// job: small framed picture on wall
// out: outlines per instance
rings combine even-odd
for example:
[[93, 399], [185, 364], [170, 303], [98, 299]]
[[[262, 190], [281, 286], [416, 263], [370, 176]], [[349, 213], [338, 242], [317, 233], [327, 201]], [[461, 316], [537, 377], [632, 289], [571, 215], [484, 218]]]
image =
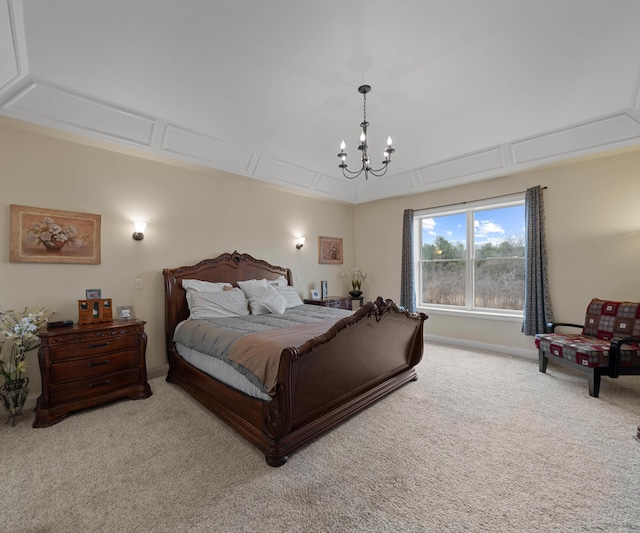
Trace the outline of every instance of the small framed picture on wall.
[[318, 238], [318, 242], [319, 264], [343, 264], [343, 242], [342, 238], [327, 237], [321, 236]]

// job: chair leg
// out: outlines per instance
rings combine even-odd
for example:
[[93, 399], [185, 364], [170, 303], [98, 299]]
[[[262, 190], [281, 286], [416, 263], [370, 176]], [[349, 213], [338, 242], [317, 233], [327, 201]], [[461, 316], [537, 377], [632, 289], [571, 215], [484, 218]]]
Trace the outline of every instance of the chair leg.
[[539, 350], [539, 371], [543, 373], [546, 373], [547, 365], [548, 361], [548, 357], [545, 356], [542, 350]]
[[588, 374], [588, 379], [589, 395], [593, 397], [599, 397], [599, 392], [601, 379], [601, 375], [592, 370]]

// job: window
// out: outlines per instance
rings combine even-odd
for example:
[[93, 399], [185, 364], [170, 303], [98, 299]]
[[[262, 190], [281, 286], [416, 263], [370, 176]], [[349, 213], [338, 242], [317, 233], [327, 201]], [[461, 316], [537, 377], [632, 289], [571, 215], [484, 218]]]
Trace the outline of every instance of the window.
[[495, 200], [421, 211], [414, 214], [414, 228], [419, 237], [414, 240], [419, 245], [419, 263], [416, 273], [417, 302], [419, 306], [483, 313], [505, 313], [521, 316], [524, 305], [524, 280], [525, 232], [524, 194], [501, 199], [498, 204]]

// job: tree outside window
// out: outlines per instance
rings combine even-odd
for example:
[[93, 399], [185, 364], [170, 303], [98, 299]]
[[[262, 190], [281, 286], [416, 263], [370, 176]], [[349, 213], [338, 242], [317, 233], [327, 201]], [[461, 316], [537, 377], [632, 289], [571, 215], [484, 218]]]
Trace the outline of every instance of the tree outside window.
[[476, 206], [462, 206], [458, 209], [436, 210], [415, 213], [414, 220], [420, 235], [420, 267], [417, 271], [416, 285], [419, 289], [418, 299], [419, 305], [451, 307], [477, 311], [492, 311], [501, 310], [521, 312], [524, 306], [524, 288], [525, 222], [523, 198], [512, 200], [499, 204]]

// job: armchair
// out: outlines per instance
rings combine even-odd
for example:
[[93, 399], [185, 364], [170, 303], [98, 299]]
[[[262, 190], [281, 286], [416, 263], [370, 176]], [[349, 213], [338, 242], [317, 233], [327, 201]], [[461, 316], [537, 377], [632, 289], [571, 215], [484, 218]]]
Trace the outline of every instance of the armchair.
[[[593, 298], [587, 308], [584, 325], [560, 322], [547, 324], [547, 332], [535, 335], [535, 341], [539, 356], [539, 371], [546, 374], [548, 359], [579, 369], [587, 374], [589, 395], [593, 397], [599, 397], [601, 376], [616, 378], [622, 375], [640, 375], [640, 303], [602, 300]], [[556, 333], [556, 328], [581, 328], [581, 333]]]

